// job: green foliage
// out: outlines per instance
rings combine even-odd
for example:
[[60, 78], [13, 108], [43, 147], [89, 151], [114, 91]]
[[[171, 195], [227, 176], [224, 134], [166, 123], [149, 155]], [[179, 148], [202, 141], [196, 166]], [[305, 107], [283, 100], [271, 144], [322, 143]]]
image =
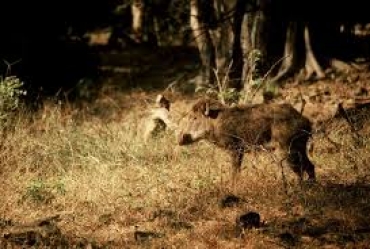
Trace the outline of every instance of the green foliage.
[[45, 183], [43, 181], [37, 180], [38, 181], [34, 181], [28, 186], [24, 197], [26, 198], [30, 198], [32, 200], [36, 202], [43, 202], [47, 200], [45, 199], [49, 199], [49, 196], [50, 194]]
[[223, 104], [233, 103], [237, 102], [237, 101], [241, 95], [235, 88], [230, 88], [226, 87], [223, 85], [201, 85], [203, 86], [199, 86], [196, 88], [196, 92], [203, 92], [208, 96], [210, 97], [219, 99]]
[[262, 82], [263, 84], [263, 80], [260, 76], [259, 78], [260, 73], [259, 71], [258, 64], [260, 64], [262, 57], [262, 55], [260, 51], [256, 49], [254, 49], [250, 51], [246, 57], [247, 69], [244, 80], [246, 80], [247, 84], [251, 84], [253, 86], [259, 86]]
[[[258, 69], [258, 65], [261, 61], [262, 55], [260, 51], [256, 49], [250, 51], [246, 57], [246, 71], [243, 79], [249, 87], [248, 89], [252, 92], [245, 93], [243, 101], [246, 102], [254, 97], [257, 91], [261, 89], [263, 87], [265, 80], [264, 78], [260, 77], [260, 73]], [[249, 100], [248, 98], [247, 96], [249, 96]]]
[[266, 82], [263, 87], [262, 92], [263, 99], [265, 103], [266, 103], [272, 100], [278, 96], [279, 94], [278, 86], [272, 82]]
[[55, 198], [55, 194], [63, 195], [66, 193], [65, 184], [62, 182], [57, 182], [53, 184], [49, 184], [42, 180], [37, 180], [31, 181], [29, 185], [27, 186], [26, 191], [22, 198], [22, 200], [26, 200], [27, 199], [35, 203], [47, 203], [51, 201], [51, 200]]
[[[218, 99], [225, 104], [231, 104], [240, 102], [246, 102], [248, 93], [240, 91], [234, 88], [229, 87], [229, 73], [232, 67], [232, 61], [226, 70], [222, 73], [219, 72], [222, 70], [216, 69], [214, 71], [216, 78], [217, 84], [213, 85], [210, 84], [206, 85], [198, 86], [196, 90], [198, 92], [203, 92], [207, 95]], [[262, 88], [266, 85], [266, 77], [259, 77], [260, 73], [258, 71], [258, 64], [260, 63], [262, 55], [260, 51], [256, 49], [247, 54], [246, 61], [246, 71], [242, 80], [246, 84], [250, 86], [256, 92]], [[250, 95], [253, 97], [255, 93]], [[224, 76], [220, 78], [223, 73]]]
[[245, 67], [247, 68], [244, 74], [243, 82], [245, 82], [246, 86], [244, 94], [240, 100], [240, 101], [244, 103], [251, 102], [257, 93], [257, 92], [262, 91], [265, 100], [270, 100], [278, 95], [278, 87], [275, 83], [268, 80], [268, 76], [275, 67], [281, 60], [277, 61], [264, 75], [260, 72], [259, 67], [259, 63], [260, 65], [262, 59], [262, 55], [259, 50], [253, 49], [255, 50], [250, 51], [246, 57], [246, 63]]
[[20, 104], [20, 97], [26, 95], [26, 91], [22, 89], [23, 85], [23, 82], [18, 78], [14, 76], [8, 76], [10, 77], [6, 77], [0, 81], [0, 121], [3, 126], [5, 121], [7, 121], [14, 111], [15, 111], [19, 108]]

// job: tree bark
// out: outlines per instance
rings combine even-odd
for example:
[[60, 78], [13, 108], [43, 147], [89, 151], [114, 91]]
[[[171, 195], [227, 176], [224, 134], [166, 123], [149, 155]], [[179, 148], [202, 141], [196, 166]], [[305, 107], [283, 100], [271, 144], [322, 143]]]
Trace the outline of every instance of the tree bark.
[[246, 9], [246, 2], [243, 0], [238, 0], [235, 7], [233, 18], [233, 31], [232, 56], [232, 61], [231, 68], [229, 74], [229, 80], [228, 87], [234, 88], [239, 91], [243, 88], [243, 78], [244, 58], [242, 46], [242, 27]]
[[132, 17], [132, 28], [134, 36], [134, 40], [138, 43], [144, 43], [154, 46], [158, 46], [158, 41], [157, 37], [155, 24], [156, 20], [153, 14], [153, 7], [155, 6], [149, 4], [148, 0], [133, 0], [131, 7]]
[[268, 53], [267, 49], [268, 39], [268, 24], [269, 26], [268, 20], [267, 5], [265, 0], [259, 0], [260, 5], [259, 10], [254, 13], [255, 17], [254, 18], [254, 22], [252, 34], [252, 45], [253, 49], [258, 50], [260, 55], [259, 61], [256, 61], [257, 65], [257, 70], [256, 74], [260, 77], [267, 71], [267, 57]]
[[317, 79], [325, 78], [325, 74], [318, 60], [312, 47], [312, 41], [309, 27], [308, 23], [294, 22], [290, 22], [287, 27], [287, 31], [285, 39], [285, 44], [284, 53], [280, 69], [277, 75], [270, 80], [277, 83], [282, 81], [291, 76], [299, 70], [303, 66], [305, 70], [305, 80], [311, 79], [315, 75]]
[[216, 61], [215, 48], [213, 44], [209, 30], [206, 21], [207, 17], [203, 15], [208, 11], [200, 9], [205, 6], [200, 6], [200, 0], [190, 0], [190, 25], [193, 32], [193, 35], [200, 54], [200, 58], [202, 63], [202, 74], [203, 82], [200, 84], [207, 84], [214, 85], [215, 79], [214, 71], [216, 67]]
[[241, 28], [241, 43], [243, 58], [242, 80], [242, 84], [244, 85], [245, 91], [248, 91], [249, 83], [253, 80], [252, 73], [254, 70], [254, 66], [251, 62], [250, 58], [251, 54], [252, 49], [253, 51], [252, 40], [252, 33], [254, 21], [254, 15], [251, 13], [244, 13]]
[[[244, 91], [248, 94], [251, 90], [251, 83], [258, 78], [263, 78], [268, 69], [269, 53], [268, 48], [270, 36], [269, 36], [271, 24], [270, 7], [268, 0], [257, 0], [254, 6], [249, 4], [244, 6], [244, 13], [243, 24], [241, 25], [243, 42], [242, 47], [243, 60], [242, 77], [242, 85], [244, 85]], [[252, 7], [252, 9], [248, 11], [248, 7]]]
[[325, 77], [325, 74], [317, 60], [312, 48], [310, 34], [309, 27], [305, 24], [304, 31], [304, 40], [305, 48], [306, 56], [305, 54], [306, 59], [305, 63], [306, 75], [306, 79], [310, 79], [314, 73], [316, 74], [316, 78], [321, 79]]
[[144, 20], [145, 4], [145, 0], [133, 0], [131, 7], [132, 19], [132, 28], [134, 36], [134, 40], [139, 43], [141, 43], [143, 38]]
[[280, 68], [277, 75], [273, 78], [272, 79], [271, 81], [275, 82], [279, 82], [285, 79], [293, 74], [298, 65], [299, 61], [298, 40], [297, 42], [298, 37], [298, 33], [300, 33], [301, 27], [297, 22], [289, 22], [287, 26], [285, 41], [284, 51]]

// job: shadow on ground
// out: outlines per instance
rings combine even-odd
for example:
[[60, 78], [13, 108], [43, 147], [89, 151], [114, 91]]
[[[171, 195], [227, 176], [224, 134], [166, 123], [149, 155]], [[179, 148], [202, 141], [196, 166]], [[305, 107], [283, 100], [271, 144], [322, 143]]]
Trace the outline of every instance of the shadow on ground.
[[283, 245], [294, 246], [311, 244], [316, 246], [333, 245], [341, 247], [351, 245], [364, 245], [370, 241], [370, 220], [369, 216], [370, 206], [370, 185], [366, 183], [339, 184], [327, 182], [312, 187], [299, 196], [294, 197], [301, 200], [301, 203], [305, 208], [306, 215], [290, 215], [283, 219], [278, 219], [268, 223], [262, 230], [268, 235], [279, 239]]

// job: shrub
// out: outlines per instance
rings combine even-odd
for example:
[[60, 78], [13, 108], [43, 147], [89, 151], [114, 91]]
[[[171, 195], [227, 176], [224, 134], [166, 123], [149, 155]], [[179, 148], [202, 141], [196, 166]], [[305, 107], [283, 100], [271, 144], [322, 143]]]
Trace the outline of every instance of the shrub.
[[19, 109], [21, 96], [26, 95], [26, 91], [23, 89], [23, 82], [18, 78], [14, 76], [10, 76], [0, 80], [0, 124], [2, 129], [4, 129], [9, 120], [16, 110]]

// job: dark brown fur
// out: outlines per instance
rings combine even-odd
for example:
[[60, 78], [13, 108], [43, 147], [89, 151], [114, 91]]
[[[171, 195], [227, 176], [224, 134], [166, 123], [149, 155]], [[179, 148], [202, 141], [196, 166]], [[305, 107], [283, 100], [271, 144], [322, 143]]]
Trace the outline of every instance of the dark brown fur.
[[315, 171], [314, 166], [307, 156], [306, 148], [311, 132], [311, 122], [289, 104], [278, 104], [274, 103], [245, 106], [228, 107], [223, 105], [218, 101], [206, 98], [200, 100], [193, 105], [191, 110], [180, 125], [178, 145], [187, 145], [202, 139], [207, 140], [226, 150], [230, 153], [232, 159], [233, 173], [233, 179], [240, 170], [244, 154], [247, 151], [261, 145], [275, 144], [279, 146], [284, 157], [295, 173], [302, 179], [304, 171], [306, 172], [310, 180], [315, 180]]

